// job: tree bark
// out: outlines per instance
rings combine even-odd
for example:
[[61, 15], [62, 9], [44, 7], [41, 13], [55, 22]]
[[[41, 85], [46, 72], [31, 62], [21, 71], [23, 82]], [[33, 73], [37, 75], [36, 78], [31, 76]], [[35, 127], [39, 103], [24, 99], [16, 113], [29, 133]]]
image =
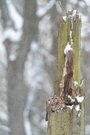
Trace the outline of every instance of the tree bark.
[[[47, 110], [48, 130], [48, 135], [85, 135], [84, 126], [84, 90], [81, 88], [80, 83], [80, 51], [79, 47], [80, 43], [80, 24], [81, 22], [80, 17], [78, 11], [74, 10], [75, 11], [69, 12], [65, 15], [67, 16], [63, 16], [62, 19], [60, 26], [60, 28], [58, 38], [58, 60], [57, 79], [56, 88], [54, 92], [55, 95], [51, 97], [50, 98], [47, 102]], [[78, 100], [82, 98], [83, 99], [81, 102]], [[77, 83], [77, 87], [76, 89], [75, 83]], [[69, 54], [71, 53], [72, 55]]]

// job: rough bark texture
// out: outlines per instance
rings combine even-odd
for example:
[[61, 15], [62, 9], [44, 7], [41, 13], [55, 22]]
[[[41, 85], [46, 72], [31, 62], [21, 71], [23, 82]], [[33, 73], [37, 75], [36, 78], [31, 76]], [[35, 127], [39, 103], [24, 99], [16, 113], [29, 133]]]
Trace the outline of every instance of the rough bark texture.
[[[81, 23], [80, 17], [78, 13], [79, 12], [75, 10], [71, 12], [66, 13], [68, 14], [67, 15], [63, 17], [61, 22], [60, 27], [58, 38], [58, 61], [57, 82], [55, 92], [54, 90], [55, 95], [48, 100], [47, 105], [47, 111], [48, 129], [48, 135], [83, 135], [85, 134], [84, 129], [84, 101], [83, 101], [79, 103], [76, 100], [77, 96], [83, 96], [84, 98], [84, 89], [83, 91], [80, 85], [80, 52], [79, 48], [80, 36], [80, 21]], [[66, 45], [68, 44], [69, 41], [71, 47], [68, 53], [67, 55], [67, 51], [65, 52]], [[77, 82], [79, 89], [77, 88], [75, 88], [74, 83]], [[73, 49], [73, 57], [71, 57], [69, 54], [71, 53]], [[74, 99], [75, 101], [73, 102], [69, 101]], [[77, 106], [81, 108], [77, 110]], [[68, 99], [68, 95], [70, 98], [72, 99]], [[73, 69], [72, 73], [71, 75], [71, 71]], [[68, 79], [65, 78], [68, 76]], [[69, 56], [69, 60], [68, 58], [68, 54]], [[69, 64], [70, 68], [68, 66]], [[72, 105], [72, 108], [69, 108], [71, 107]], [[73, 58], [73, 61], [72, 60], [72, 58]], [[68, 83], [66, 82], [69, 81]]]
[[72, 110], [68, 109], [66, 110], [62, 110], [59, 112], [53, 112], [49, 113], [48, 118], [49, 119], [48, 122], [48, 134], [51, 135], [80, 135], [80, 120], [78, 116], [77, 118], [77, 112], [74, 110], [70, 111]]

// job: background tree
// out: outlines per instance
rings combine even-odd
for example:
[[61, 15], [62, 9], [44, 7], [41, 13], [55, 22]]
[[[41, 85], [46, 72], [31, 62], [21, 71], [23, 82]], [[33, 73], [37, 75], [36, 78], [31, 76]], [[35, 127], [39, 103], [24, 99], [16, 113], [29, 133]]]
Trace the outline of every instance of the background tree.
[[[9, 134], [11, 129], [11, 134], [28, 134], [26, 135], [35, 134], [46, 134], [47, 130], [47, 125], [45, 121], [45, 105], [46, 99], [52, 92], [54, 88], [54, 84], [56, 73], [56, 68], [57, 46], [56, 41], [58, 33], [58, 25], [60, 22], [60, 18], [61, 14], [64, 14], [67, 10], [71, 10], [78, 7], [81, 13], [82, 17], [82, 42], [81, 46], [83, 54], [81, 57], [82, 58], [81, 65], [82, 76], [87, 82], [86, 89], [88, 90], [86, 94], [86, 108], [87, 106], [86, 117], [87, 121], [86, 126], [87, 132], [90, 123], [89, 110], [88, 104], [89, 100], [89, 83], [90, 79], [89, 72], [89, 58], [88, 60], [90, 50], [89, 43], [90, 38], [89, 37], [90, 32], [88, 28], [90, 19], [89, 12], [90, 3], [86, 0], [70, 1], [64, 0], [65, 1], [47, 0], [41, 0], [43, 1], [38, 0], [34, 1], [28, 0], [27, 1], [21, 0], [0, 0], [0, 9], [1, 13], [0, 18], [0, 73], [0, 134]], [[8, 98], [8, 105], [7, 102], [7, 96]], [[88, 134], [90, 133], [90, 131], [86, 133]]]

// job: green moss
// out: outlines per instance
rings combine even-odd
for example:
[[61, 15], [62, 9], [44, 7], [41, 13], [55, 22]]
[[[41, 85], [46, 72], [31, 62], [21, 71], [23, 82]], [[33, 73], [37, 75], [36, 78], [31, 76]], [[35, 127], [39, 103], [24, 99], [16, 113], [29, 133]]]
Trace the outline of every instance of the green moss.
[[80, 42], [80, 20], [79, 16], [76, 16], [76, 19], [74, 20], [73, 31], [73, 35], [74, 49], [73, 47], [74, 53], [74, 80], [78, 82], [80, 85], [80, 44], [79, 46]]
[[60, 82], [62, 77], [62, 73], [64, 61], [64, 49], [67, 43], [67, 37], [68, 39], [67, 34], [67, 30], [68, 26], [66, 21], [65, 23], [62, 19], [62, 23], [61, 21], [58, 37], [58, 57], [57, 70], [57, 78], [56, 85], [55, 94], [58, 95], [60, 94], [59, 87]]
[[[72, 12], [68, 12], [67, 15], [67, 20], [65, 23], [62, 18], [59, 30], [58, 39], [58, 54], [57, 71], [57, 78], [56, 85], [55, 94], [59, 96], [60, 92], [59, 85], [61, 81], [62, 77], [62, 73], [64, 64], [64, 49], [67, 43], [70, 42], [70, 30], [72, 30], [72, 37], [74, 44], [73, 48], [74, 54], [74, 80], [78, 82], [80, 85], [80, 49], [79, 45], [80, 37], [80, 19], [78, 15], [77, 14], [75, 19], [74, 17], [73, 24], [73, 29], [71, 29], [72, 24], [71, 23], [71, 16]], [[77, 112], [74, 107], [73, 110], [68, 109], [62, 110], [61, 110], [58, 112], [53, 112], [49, 111], [48, 124], [48, 135], [83, 135], [85, 134], [84, 125], [84, 101], [81, 105], [81, 114], [79, 118], [78, 116], [78, 112]]]

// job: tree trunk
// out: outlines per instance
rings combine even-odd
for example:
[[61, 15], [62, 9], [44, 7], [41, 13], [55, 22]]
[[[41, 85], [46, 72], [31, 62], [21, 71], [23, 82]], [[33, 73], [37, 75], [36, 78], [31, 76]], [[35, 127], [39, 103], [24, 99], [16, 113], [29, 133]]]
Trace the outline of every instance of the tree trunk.
[[13, 62], [13, 63], [9, 61], [8, 64], [8, 77], [7, 75], [8, 79], [8, 104], [10, 116], [10, 124], [11, 134], [15, 135], [17, 134], [21, 135], [25, 135], [23, 120], [23, 114], [25, 106], [26, 98], [26, 94], [27, 92], [24, 84], [23, 75], [23, 71], [19, 66], [17, 62]]
[[60, 26], [60, 28], [58, 38], [58, 60], [57, 79], [56, 88], [54, 92], [55, 95], [48, 100], [47, 103], [47, 110], [48, 130], [48, 135], [85, 135], [84, 126], [84, 91], [81, 86], [80, 81], [80, 52], [79, 47], [80, 43], [80, 21], [81, 23], [80, 17], [78, 11], [74, 10], [75, 11], [69, 12], [65, 15], [67, 16], [63, 16], [62, 19]]
[[22, 39], [19, 44], [18, 54], [16, 60], [14, 61], [10, 61], [9, 58], [9, 54], [10, 56], [8, 49], [9, 51], [8, 44], [6, 47], [8, 58], [8, 71], [7, 75], [8, 85], [8, 104], [10, 120], [10, 124], [11, 134], [14, 135], [25, 135], [24, 122], [23, 115], [27, 99], [27, 96], [28, 90], [24, 82], [24, 70], [25, 62], [27, 58], [28, 53], [30, 50], [30, 45], [33, 39], [35, 39], [35, 38], [37, 31], [36, 22], [37, 24], [36, 9], [36, 1], [27, 0], [26, 2], [25, 0], [25, 6], [24, 23], [24, 33]]

